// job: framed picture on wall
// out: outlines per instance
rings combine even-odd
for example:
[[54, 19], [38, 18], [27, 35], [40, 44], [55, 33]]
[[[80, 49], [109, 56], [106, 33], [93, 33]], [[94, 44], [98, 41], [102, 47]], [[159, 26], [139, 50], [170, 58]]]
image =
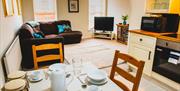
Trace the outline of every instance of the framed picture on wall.
[[79, 0], [68, 0], [68, 9], [70, 13], [78, 13], [79, 11]]
[[17, 5], [18, 15], [21, 15], [22, 13], [22, 0], [16, 0]]
[[5, 16], [13, 16], [14, 14], [14, 9], [13, 0], [3, 0], [4, 12]]

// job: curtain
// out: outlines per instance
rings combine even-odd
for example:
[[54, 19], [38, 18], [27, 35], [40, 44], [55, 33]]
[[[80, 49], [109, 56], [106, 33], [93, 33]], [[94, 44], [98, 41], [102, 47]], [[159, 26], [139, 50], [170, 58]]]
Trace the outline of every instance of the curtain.
[[94, 29], [94, 17], [97, 16], [106, 16], [106, 0], [89, 0], [89, 27], [90, 31], [92, 29]]

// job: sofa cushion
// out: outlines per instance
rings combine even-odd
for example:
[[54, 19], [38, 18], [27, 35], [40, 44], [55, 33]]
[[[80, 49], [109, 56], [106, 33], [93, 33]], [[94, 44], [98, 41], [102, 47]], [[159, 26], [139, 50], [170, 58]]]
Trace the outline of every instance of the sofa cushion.
[[70, 21], [66, 20], [58, 20], [60, 21], [55, 21], [55, 24], [58, 25], [64, 25], [62, 24], [66, 25], [69, 25], [71, 28], [71, 24]]
[[46, 35], [45, 38], [55, 38], [59, 36], [55, 34], [49, 34], [51, 35]]
[[64, 25], [57, 25], [58, 29], [58, 33], [63, 33], [64, 31]]
[[70, 21], [66, 20], [62, 20], [58, 21], [55, 21], [55, 24], [58, 30], [58, 25], [62, 25], [66, 27], [64, 27], [65, 31], [65, 32], [70, 31], [72, 31], [71, 26], [71, 25]]
[[64, 32], [67, 32], [72, 31], [70, 26], [68, 25], [64, 25]]
[[80, 43], [82, 35], [82, 32], [78, 31], [72, 31], [70, 32], [64, 32], [59, 34], [58, 36], [62, 36], [64, 39], [64, 44], [69, 44], [76, 43]]
[[82, 32], [78, 31], [72, 31], [70, 32], [65, 32], [58, 35], [63, 36], [75, 36], [79, 35], [82, 36]]
[[58, 34], [58, 31], [55, 24], [53, 23], [55, 22], [40, 22], [40, 29], [45, 35], [54, 34]]

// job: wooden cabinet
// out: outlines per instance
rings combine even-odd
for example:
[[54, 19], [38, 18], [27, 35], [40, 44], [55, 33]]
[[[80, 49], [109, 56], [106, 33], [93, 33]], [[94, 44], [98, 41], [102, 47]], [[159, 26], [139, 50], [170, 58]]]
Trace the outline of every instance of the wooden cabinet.
[[93, 36], [95, 37], [93, 38], [102, 38], [111, 39], [112, 41], [113, 37], [113, 33], [110, 31], [105, 32], [99, 31], [95, 31]]
[[152, 37], [144, 35], [134, 33], [130, 32], [129, 31], [128, 47], [128, 53], [132, 56], [139, 60], [145, 61], [145, 64], [144, 71], [143, 71], [146, 75], [151, 76], [153, 62], [154, 58], [155, 48], [156, 42], [156, 38], [154, 37]]
[[117, 41], [123, 43], [123, 44], [127, 44], [128, 36], [129, 24], [125, 25], [119, 24], [117, 24]]
[[180, 0], [146, 0], [146, 13], [175, 13], [179, 14], [180, 10]]

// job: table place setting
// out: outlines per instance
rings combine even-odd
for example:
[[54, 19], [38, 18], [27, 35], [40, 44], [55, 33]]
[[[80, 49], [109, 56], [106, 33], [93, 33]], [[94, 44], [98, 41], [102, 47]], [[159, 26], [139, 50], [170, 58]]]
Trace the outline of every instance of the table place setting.
[[21, 71], [16, 71], [14, 72], [13, 72], [7, 75], [7, 82], [6, 82], [1, 90], [4, 91], [28, 91], [29, 87], [29, 84], [27, 76], [27, 72]]
[[29, 91], [109, 91], [113, 89], [113, 91], [121, 91], [118, 86], [114, 83], [108, 78], [107, 73], [99, 69], [94, 65], [91, 63], [84, 63], [83, 64], [82, 59], [79, 59], [77, 58], [72, 60], [72, 64], [70, 64], [56, 63], [51, 65], [46, 69], [42, 69], [28, 72], [28, 79], [32, 81], [30, 81], [30, 86]]

